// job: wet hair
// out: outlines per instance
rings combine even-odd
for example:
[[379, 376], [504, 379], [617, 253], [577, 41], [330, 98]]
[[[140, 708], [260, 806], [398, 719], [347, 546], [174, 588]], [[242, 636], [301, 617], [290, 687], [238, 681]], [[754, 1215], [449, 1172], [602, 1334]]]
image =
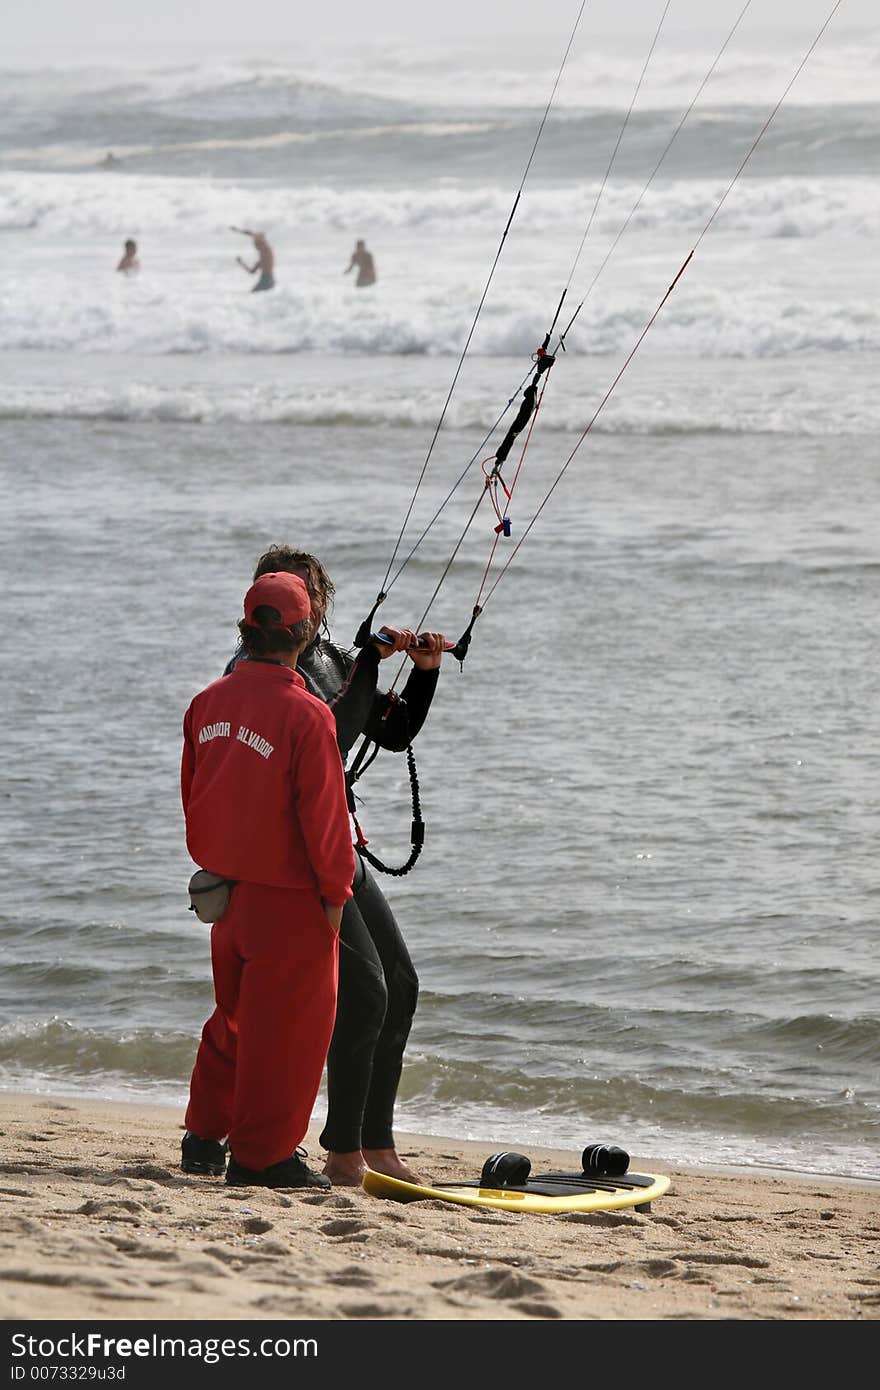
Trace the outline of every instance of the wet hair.
[[258, 559], [253, 576], [254, 581], [266, 573], [285, 572], [299, 574], [304, 572], [306, 586], [309, 592], [319, 595], [323, 599], [325, 608], [330, 608], [335, 592], [335, 587], [323, 565], [315, 556], [288, 546], [275, 544]]
[[311, 630], [308, 616], [289, 627], [279, 627], [280, 612], [271, 605], [260, 605], [254, 612], [253, 616], [258, 626], [251, 625], [243, 618], [238, 625], [242, 647], [248, 656], [261, 657], [290, 652], [300, 647], [308, 640]]

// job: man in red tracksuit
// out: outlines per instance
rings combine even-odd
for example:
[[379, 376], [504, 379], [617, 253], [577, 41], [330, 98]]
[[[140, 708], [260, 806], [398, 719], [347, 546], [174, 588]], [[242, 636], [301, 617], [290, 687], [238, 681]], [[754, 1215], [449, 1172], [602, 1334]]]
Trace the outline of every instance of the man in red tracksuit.
[[330, 1188], [329, 1180], [308, 1168], [296, 1150], [307, 1130], [320, 1082], [335, 1019], [339, 928], [343, 905], [351, 895], [354, 861], [342, 765], [332, 712], [308, 691], [295, 668], [297, 657], [313, 636], [308, 591], [299, 577], [282, 573], [262, 575], [246, 594], [240, 631], [246, 658], [194, 698], [185, 716], [181, 782], [188, 851], [197, 865], [234, 883], [228, 908], [212, 928], [211, 942], [216, 1008], [204, 1027], [191, 1081], [181, 1165], [185, 1172], [222, 1174], [230, 1151], [226, 1181], [233, 1185]]

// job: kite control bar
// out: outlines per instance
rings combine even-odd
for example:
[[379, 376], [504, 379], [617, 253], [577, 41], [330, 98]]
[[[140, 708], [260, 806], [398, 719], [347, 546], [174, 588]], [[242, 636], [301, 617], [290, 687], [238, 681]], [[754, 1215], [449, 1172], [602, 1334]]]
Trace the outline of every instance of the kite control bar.
[[[378, 642], [387, 645], [392, 645], [392, 640], [387, 634], [380, 632], [370, 633], [369, 640]], [[414, 643], [409, 645], [409, 650], [425, 648], [429, 645], [426, 641], [419, 639]], [[457, 642], [445, 641], [442, 650], [445, 651], [453, 651], [457, 645]]]
[[[382, 632], [372, 632], [371, 625], [376, 611], [387, 595], [383, 592], [377, 598], [370, 613], [362, 622], [355, 638], [354, 645], [362, 648], [372, 641], [391, 646], [394, 641]], [[444, 641], [442, 650], [450, 652], [462, 665], [470, 643], [473, 625], [482, 610], [480, 606], [475, 606], [467, 628], [457, 642]], [[427, 644], [421, 641], [410, 645], [409, 650], [425, 649]]]

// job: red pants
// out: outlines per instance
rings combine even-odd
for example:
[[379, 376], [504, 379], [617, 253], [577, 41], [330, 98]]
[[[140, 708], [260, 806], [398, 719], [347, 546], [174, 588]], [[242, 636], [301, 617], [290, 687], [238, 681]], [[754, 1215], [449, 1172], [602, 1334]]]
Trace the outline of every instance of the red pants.
[[306, 1133], [319, 1088], [335, 1017], [339, 942], [314, 892], [239, 882], [223, 918], [212, 926], [211, 943], [216, 1009], [204, 1026], [191, 1081], [185, 1128], [203, 1138], [228, 1139], [233, 1156], [244, 1168], [261, 1169], [289, 1157]]

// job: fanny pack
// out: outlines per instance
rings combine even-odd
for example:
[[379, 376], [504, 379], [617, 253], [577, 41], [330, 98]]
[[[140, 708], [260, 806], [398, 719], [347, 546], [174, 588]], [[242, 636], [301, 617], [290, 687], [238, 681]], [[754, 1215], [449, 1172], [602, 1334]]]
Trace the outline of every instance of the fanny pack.
[[213, 923], [221, 919], [227, 908], [230, 900], [232, 889], [236, 886], [236, 882], [200, 868], [190, 879], [188, 889], [190, 900], [189, 910], [194, 911], [199, 920], [205, 923]]

